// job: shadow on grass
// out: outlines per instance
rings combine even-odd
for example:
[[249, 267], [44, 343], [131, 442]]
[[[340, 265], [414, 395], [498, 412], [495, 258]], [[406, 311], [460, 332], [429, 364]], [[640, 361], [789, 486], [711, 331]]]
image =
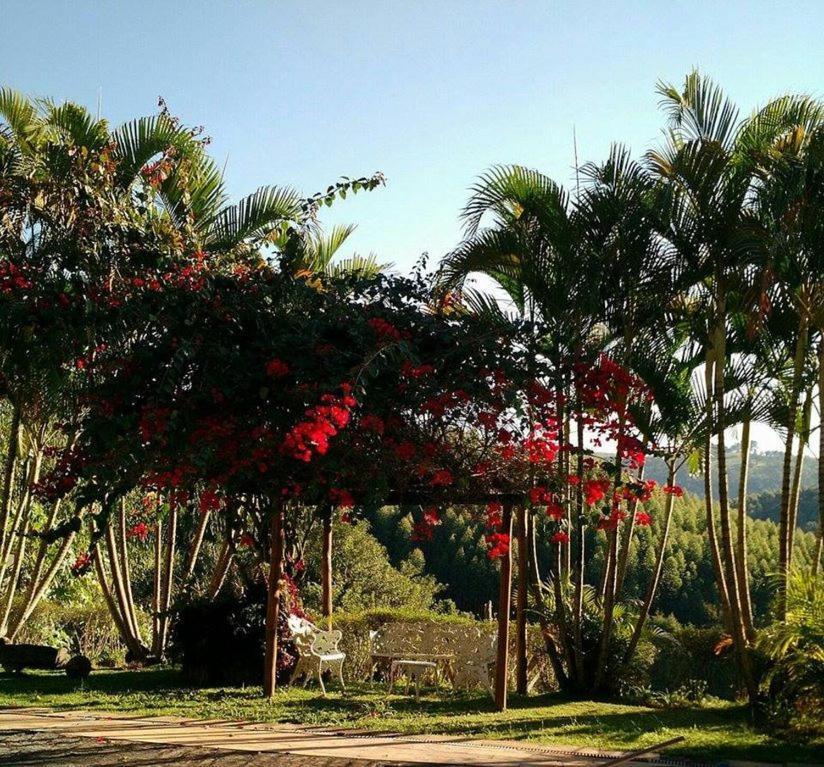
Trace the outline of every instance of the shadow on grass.
[[631, 749], [656, 743], [681, 734], [687, 741], [667, 750], [667, 755], [711, 759], [745, 759], [775, 762], [824, 762], [822, 743], [794, 743], [770, 738], [751, 729], [748, 708], [730, 705], [665, 710], [593, 701], [570, 701], [555, 694], [524, 698], [512, 696], [508, 712], [498, 713], [488, 695], [434, 691], [416, 701], [413, 697], [394, 695], [388, 698], [382, 686], [352, 685], [345, 696], [335, 689], [325, 699], [317, 689], [284, 688], [272, 703], [263, 698], [258, 687], [201, 689], [186, 685], [177, 670], [163, 667], [137, 671], [97, 670], [83, 686], [59, 674], [32, 674], [0, 678], [0, 705], [47, 706], [57, 710], [96, 709], [143, 715], [168, 714], [186, 717], [289, 722], [328, 727], [353, 727], [378, 731], [490, 737], [596, 746], [608, 749]]

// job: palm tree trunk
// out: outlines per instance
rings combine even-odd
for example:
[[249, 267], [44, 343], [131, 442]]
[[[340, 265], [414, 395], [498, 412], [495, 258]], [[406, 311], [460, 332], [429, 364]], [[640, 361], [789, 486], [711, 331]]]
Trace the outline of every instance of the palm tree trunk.
[[748, 416], [743, 422], [740, 452], [740, 468], [737, 501], [738, 510], [737, 523], [737, 564], [739, 585], [742, 601], [742, 614], [748, 639], [752, 643], [755, 639], [755, 634], [749, 582], [748, 552], [747, 543], [747, 492], [751, 438], [751, 422]]
[[712, 380], [713, 360], [712, 353], [708, 350], [705, 360], [705, 374], [706, 402], [708, 425], [704, 449], [704, 479], [705, 503], [708, 541], [724, 623], [727, 629], [731, 631], [731, 616], [730, 599], [717, 539], [713, 503], [712, 440], [712, 419], [713, 415], [712, 394], [713, 385]]
[[[505, 555], [500, 558], [499, 592], [497, 634], [497, 650], [495, 670], [495, 682], [494, 695], [496, 709], [501, 712], [507, 709], [507, 689], [508, 667], [509, 632], [511, 601], [512, 552], [510, 544]], [[505, 504], [503, 511], [502, 531], [511, 542], [513, 522], [512, 504]]]
[[[659, 584], [666, 552], [675, 498], [671, 492], [667, 496], [664, 515], [664, 522], [652, 577], [648, 585], [643, 604], [634, 628], [631, 639], [623, 658], [625, 665], [630, 662], [636, 649], [651, 609]], [[671, 487], [675, 484], [676, 476], [674, 458], [667, 460], [668, 468], [668, 483]]]
[[[623, 587], [627, 571], [628, 559], [635, 528], [635, 512], [637, 508], [637, 498], [630, 501], [630, 506], [627, 527], [627, 532], [622, 541], [618, 562], [618, 568], [616, 576], [616, 595], [620, 595], [623, 591]], [[638, 470], [637, 478], [639, 482], [643, 482], [645, 471], [645, 464], [642, 464]]]
[[162, 534], [163, 528], [162, 521], [158, 519], [155, 526], [155, 534], [152, 601], [152, 655], [156, 658], [161, 658], [161, 648], [160, 644], [162, 585]]
[[32, 580], [30, 589], [20, 613], [14, 622], [10, 634], [10, 639], [13, 643], [39, 603], [48, 591], [76, 536], [76, 532], [72, 532], [64, 538], [51, 563], [41, 580]]
[[[537, 555], [536, 534], [536, 524], [530, 524], [530, 533], [528, 537], [529, 555], [529, 582], [536, 608], [539, 624], [547, 653], [560, 689], [565, 692], [569, 692], [569, 679], [564, 669], [547, 615], [542, 589]], [[563, 609], [561, 609], [558, 624], [558, 630], [563, 646], [568, 645], [568, 632]], [[561, 551], [557, 551], [556, 566], [553, 581], [559, 585], [562, 577]], [[569, 668], [571, 668], [571, 657], [567, 655]]]
[[233, 557], [233, 552], [229, 540], [226, 540], [222, 547], [214, 568], [212, 574], [207, 591], [207, 597], [212, 600], [217, 597], [229, 571]]
[[796, 525], [801, 492], [801, 486], [805, 456], [805, 450], [809, 437], [812, 408], [812, 390], [808, 389], [805, 394], [801, 418], [801, 428], [798, 434], [798, 444], [794, 467], [789, 509], [787, 565], [788, 570], [792, 570]]
[[184, 575], [184, 582], [188, 582], [192, 578], [201, 550], [205, 535], [211, 515], [211, 511], [201, 512], [198, 522], [198, 526], [187, 557]]
[[786, 620], [786, 588], [790, 555], [790, 538], [793, 533], [790, 528], [791, 500], [792, 456], [798, 410], [798, 403], [808, 336], [806, 316], [802, 313], [799, 323], [795, 353], [787, 423], [787, 430], [782, 471], [782, 480], [779, 527], [779, 574], [778, 607], [780, 620]]
[[273, 499], [272, 504], [269, 535], [270, 539], [270, 560], [267, 595], [267, 607], [265, 631], [265, 652], [264, 695], [270, 699], [274, 697], [277, 686], [277, 636], [283, 576], [284, 531], [283, 526], [283, 502], [279, 499]]
[[328, 629], [332, 627], [333, 599], [332, 566], [333, 536], [333, 510], [331, 507], [324, 510], [322, 517], [323, 528], [322, 533], [322, 554], [321, 558], [322, 580], [322, 602], [323, 616], [327, 619]]
[[576, 472], [577, 480], [575, 539], [577, 543], [575, 554], [573, 631], [575, 654], [576, 680], [582, 690], [585, 685], [585, 673], [583, 643], [583, 597], [585, 574], [585, 534], [583, 502], [584, 452], [584, 430], [582, 397], [580, 389], [578, 393], [577, 432], [577, 463]]
[[516, 690], [519, 695], [526, 695], [528, 686], [527, 671], [527, 623], [526, 618], [528, 587], [528, 577], [527, 540], [529, 536], [529, 529], [530, 517], [522, 503], [518, 508], [517, 513], [518, 576], [518, 588], [516, 604], [516, 644], [515, 648], [516, 662]]
[[715, 338], [715, 386], [714, 393], [717, 434], [717, 460], [718, 470], [719, 516], [724, 566], [730, 603], [733, 636], [742, 676], [751, 705], [758, 700], [758, 688], [752, 669], [749, 647], [742, 617], [741, 599], [731, 529], [728, 490], [728, 478], [726, 460], [725, 431], [727, 427], [725, 401], [726, 328], [725, 297], [723, 288], [719, 288], [718, 315]]
[[820, 329], [819, 334], [818, 360], [819, 432], [818, 477], [818, 500], [819, 522], [818, 539], [814, 556], [813, 567], [813, 574], [818, 575], [824, 547], [824, 329]]
[[14, 483], [18, 454], [18, 447], [21, 431], [21, 417], [19, 408], [15, 405], [13, 409], [9, 435], [9, 440], [4, 463], [2, 491], [0, 495], [0, 552], [5, 550], [7, 535], [7, 530], [14, 492]]
[[176, 546], [178, 515], [177, 505], [173, 503], [170, 508], [169, 523], [167, 527], [166, 544], [164, 563], [164, 576], [162, 596], [162, 609], [160, 617], [160, 657], [162, 658], [166, 651], [170, 622], [170, 612], [174, 583], [174, 569]]
[[134, 629], [136, 638], [139, 644], [143, 645], [135, 604], [131, 580], [131, 573], [127, 542], [126, 513], [125, 498], [120, 499], [118, 520], [119, 524], [119, 548], [120, 568], [122, 573], [124, 594], [130, 622]]

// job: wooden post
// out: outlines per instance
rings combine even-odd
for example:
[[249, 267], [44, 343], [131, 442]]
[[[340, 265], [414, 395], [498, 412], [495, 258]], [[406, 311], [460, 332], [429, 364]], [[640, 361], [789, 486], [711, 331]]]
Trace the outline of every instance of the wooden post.
[[265, 651], [264, 695], [270, 699], [274, 697], [277, 684], [276, 680], [277, 668], [276, 664], [277, 654], [277, 636], [283, 567], [284, 532], [283, 527], [283, 502], [279, 500], [273, 500], [271, 512], [270, 527], [270, 564], [267, 594], [267, 607], [265, 631], [266, 644]]
[[529, 533], [528, 529], [530, 518], [523, 504], [517, 510], [518, 579], [518, 587], [516, 607], [516, 690], [519, 695], [526, 695], [528, 686], [527, 669], [527, 623], [526, 618], [528, 587], [528, 580], [527, 563], [528, 547], [527, 542]]
[[323, 519], [322, 556], [321, 560], [322, 572], [322, 603], [323, 615], [327, 619], [328, 629], [332, 629], [332, 556], [333, 534], [333, 509], [329, 508], [324, 512]]
[[[510, 546], [504, 556], [500, 558], [500, 582], [498, 612], [497, 653], [495, 671], [495, 704], [498, 711], [505, 711], [507, 707], [508, 645], [511, 599], [511, 584], [512, 554]], [[501, 532], [507, 535], [511, 543], [512, 529], [512, 503], [504, 504]]]

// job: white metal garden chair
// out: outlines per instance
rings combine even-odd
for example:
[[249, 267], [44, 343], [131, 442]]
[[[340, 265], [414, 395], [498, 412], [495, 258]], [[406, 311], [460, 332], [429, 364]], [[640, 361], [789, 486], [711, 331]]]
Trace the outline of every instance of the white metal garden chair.
[[326, 690], [323, 680], [323, 673], [327, 668], [336, 671], [343, 691], [345, 692], [345, 686], [343, 678], [342, 668], [346, 655], [340, 650], [339, 645], [343, 633], [339, 630], [318, 630], [315, 634], [310, 649], [311, 655], [315, 658], [318, 681], [325, 696]]
[[296, 682], [302, 678], [304, 688], [314, 674], [316, 661], [311, 649], [316, 634], [319, 630], [313, 623], [296, 615], [290, 615], [286, 621], [297, 653], [297, 661], [291, 677]]

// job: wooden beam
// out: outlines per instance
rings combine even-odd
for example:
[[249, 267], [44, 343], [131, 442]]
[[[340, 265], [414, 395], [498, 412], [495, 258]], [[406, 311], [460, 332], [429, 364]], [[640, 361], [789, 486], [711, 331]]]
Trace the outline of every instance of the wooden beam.
[[517, 511], [518, 578], [518, 585], [516, 611], [516, 690], [519, 695], [526, 695], [528, 691], [527, 650], [527, 626], [526, 615], [528, 590], [529, 586], [527, 569], [528, 563], [527, 556], [528, 550], [527, 546], [530, 518], [524, 504], [519, 504]]
[[[511, 587], [512, 553], [510, 544], [505, 555], [500, 558], [500, 573], [498, 611], [497, 652], [495, 670], [495, 704], [498, 711], [505, 711], [507, 707], [508, 645], [511, 601]], [[504, 504], [501, 532], [507, 535], [511, 544], [512, 530], [512, 503]]]
[[272, 503], [270, 523], [270, 563], [267, 594], [267, 607], [265, 631], [266, 638], [265, 655], [264, 694], [271, 700], [274, 696], [277, 685], [277, 637], [283, 568], [284, 533], [283, 526], [283, 502], [279, 499], [273, 499]]

